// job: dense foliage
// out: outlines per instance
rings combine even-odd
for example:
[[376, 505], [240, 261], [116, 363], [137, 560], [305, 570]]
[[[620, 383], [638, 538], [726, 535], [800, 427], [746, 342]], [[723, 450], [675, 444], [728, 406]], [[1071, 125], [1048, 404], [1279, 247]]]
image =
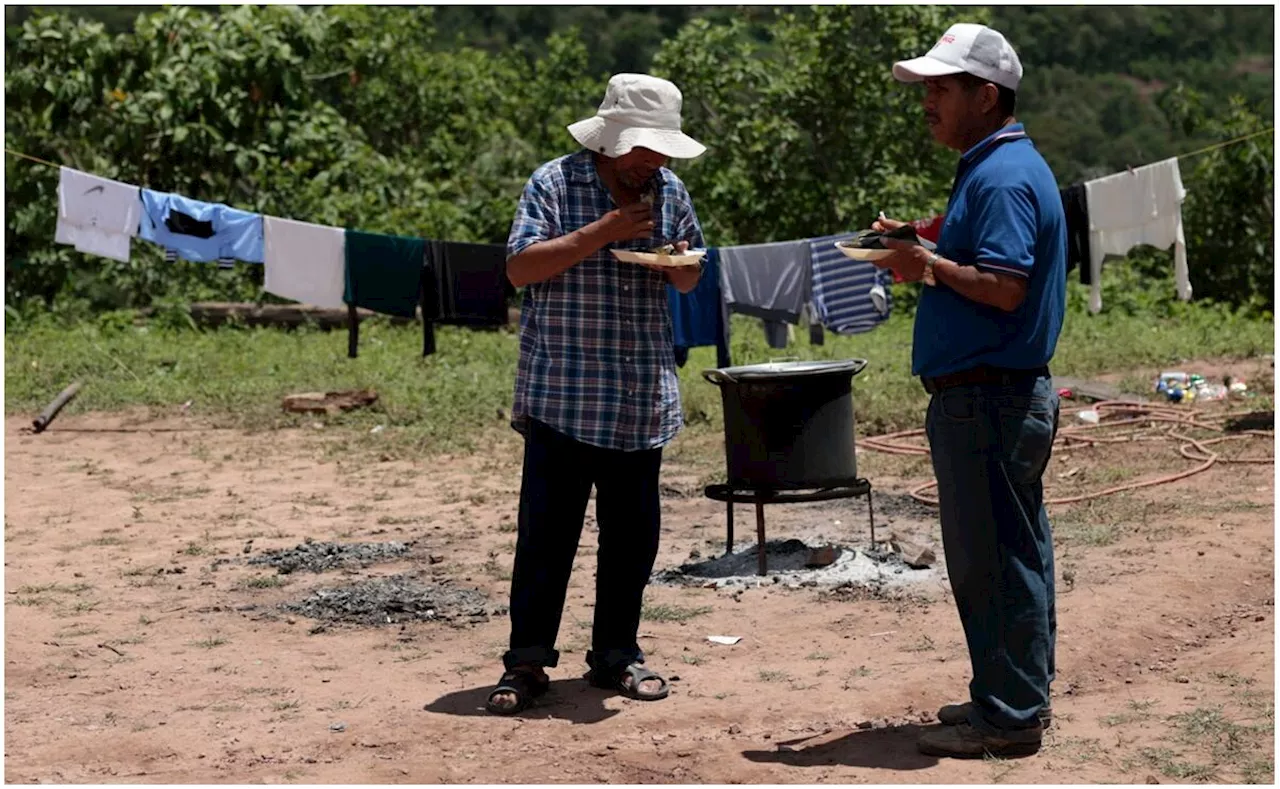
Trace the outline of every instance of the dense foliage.
[[[711, 243], [724, 244], [806, 236], [865, 225], [878, 211], [909, 217], [942, 207], [956, 158], [929, 143], [914, 91], [891, 81], [888, 63], [923, 51], [953, 19], [986, 20], [1006, 30], [1029, 68], [1020, 111], [1062, 181], [1152, 160], [1265, 126], [1271, 108], [1271, 35], [1271, 8], [866, 7], [718, 8], [244, 7], [81, 10], [79, 15], [6, 9], [6, 147], [110, 177], [264, 212], [335, 225], [465, 240], [503, 241], [522, 182], [537, 164], [573, 148], [563, 126], [594, 111], [609, 72], [646, 68], [674, 79], [686, 93], [686, 127], [711, 147], [707, 156], [678, 168], [691, 186]], [[163, 263], [159, 250], [140, 242], [129, 265], [85, 256], [52, 244], [56, 171], [12, 159], [6, 161], [6, 306], [104, 309], [207, 298], [261, 298], [259, 266], [224, 272], [210, 266]], [[1271, 306], [1272, 138], [1264, 137], [1187, 161], [1188, 231], [1197, 295]], [[1203, 101], [1195, 91], [1221, 98], [1225, 86], [1240, 99]]]

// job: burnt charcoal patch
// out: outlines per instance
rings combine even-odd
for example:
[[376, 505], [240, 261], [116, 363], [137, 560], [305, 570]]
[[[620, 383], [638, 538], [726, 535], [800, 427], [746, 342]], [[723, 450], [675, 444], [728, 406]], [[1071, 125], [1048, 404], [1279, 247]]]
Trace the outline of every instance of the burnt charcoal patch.
[[344, 543], [307, 541], [292, 548], [265, 552], [248, 560], [249, 565], [267, 566], [274, 567], [281, 575], [301, 571], [317, 573], [345, 567], [361, 567], [402, 558], [409, 553], [413, 543], [392, 542], [376, 543]]
[[480, 623], [489, 620], [489, 600], [487, 595], [478, 590], [456, 586], [448, 582], [425, 583], [414, 576], [402, 574], [387, 577], [367, 579], [344, 586], [315, 589], [304, 599], [280, 605], [283, 611], [328, 623], [374, 626], [423, 621], [439, 621], [460, 625]]

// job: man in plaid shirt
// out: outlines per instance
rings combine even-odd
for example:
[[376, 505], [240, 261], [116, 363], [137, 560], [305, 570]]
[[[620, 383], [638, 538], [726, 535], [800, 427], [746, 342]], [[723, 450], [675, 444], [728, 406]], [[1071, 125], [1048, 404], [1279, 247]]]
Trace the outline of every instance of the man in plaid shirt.
[[584, 150], [546, 163], [533, 174], [521, 197], [508, 242], [508, 275], [514, 286], [525, 286], [512, 424], [526, 439], [510, 610], [512, 630], [502, 678], [489, 697], [487, 708], [496, 715], [517, 713], [549, 688], [546, 668], [558, 665], [555, 642], [591, 489], [595, 485], [599, 543], [592, 650], [587, 653], [588, 681], [638, 700], [666, 698], [667, 680], [647, 669], [637, 641], [642, 597], [657, 554], [660, 522], [659, 473], [662, 451], [683, 425], [666, 288], [669, 282], [684, 293], [696, 287], [701, 268], [653, 268], [616, 261], [610, 249], [646, 250], [671, 243], [679, 252], [705, 244], [686, 186], [664, 165], [669, 158], [695, 158], [706, 149], [680, 131], [681, 92], [672, 83], [645, 75], [621, 74], [612, 77], [597, 115], [568, 127]]

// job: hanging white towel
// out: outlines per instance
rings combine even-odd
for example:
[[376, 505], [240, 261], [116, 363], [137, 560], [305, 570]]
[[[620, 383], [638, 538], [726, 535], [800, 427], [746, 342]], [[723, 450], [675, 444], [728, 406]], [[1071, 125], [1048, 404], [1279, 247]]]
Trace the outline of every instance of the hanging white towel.
[[1136, 246], [1147, 244], [1163, 250], [1173, 246], [1177, 296], [1184, 301], [1191, 297], [1181, 206], [1186, 194], [1181, 178], [1177, 158], [1166, 160], [1085, 183], [1090, 229], [1090, 262], [1092, 281], [1089, 304], [1090, 312], [1097, 313], [1101, 308], [1101, 263], [1106, 255], [1125, 255]]
[[264, 244], [264, 290], [301, 303], [328, 308], [344, 308], [345, 234], [343, 229], [266, 216], [263, 220]]
[[137, 235], [142, 214], [140, 191], [138, 187], [89, 174], [61, 166], [58, 190], [59, 200], [54, 242], [73, 246], [80, 252], [97, 255], [125, 262], [130, 260], [131, 238]]

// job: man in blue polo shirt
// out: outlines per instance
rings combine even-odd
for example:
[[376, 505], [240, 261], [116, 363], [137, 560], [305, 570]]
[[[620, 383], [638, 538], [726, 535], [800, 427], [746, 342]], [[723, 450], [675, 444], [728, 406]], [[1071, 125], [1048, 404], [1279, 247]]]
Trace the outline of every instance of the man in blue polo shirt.
[[[1000, 33], [978, 24], [953, 25], [926, 56], [894, 64], [893, 75], [901, 82], [924, 82], [923, 109], [935, 140], [962, 153], [936, 252], [903, 242], [885, 241], [896, 253], [876, 263], [924, 285], [914, 321], [913, 372], [932, 395], [925, 422], [938, 487], [945, 558], [971, 658], [970, 702], [944, 706], [937, 715], [943, 725], [920, 736], [919, 750], [937, 756], [968, 757], [1026, 755], [1038, 751], [1049, 713], [1049, 686], [1054, 674], [1055, 611], [1052, 533], [1043, 502], [1042, 476], [1049, 461], [1058, 422], [1058, 400], [1047, 366], [1054, 352], [1064, 315], [1066, 238], [1064, 214], [1055, 177], [1013, 114], [1022, 67], [1014, 50]], [[875, 227], [883, 232], [902, 224], [882, 217]]]

